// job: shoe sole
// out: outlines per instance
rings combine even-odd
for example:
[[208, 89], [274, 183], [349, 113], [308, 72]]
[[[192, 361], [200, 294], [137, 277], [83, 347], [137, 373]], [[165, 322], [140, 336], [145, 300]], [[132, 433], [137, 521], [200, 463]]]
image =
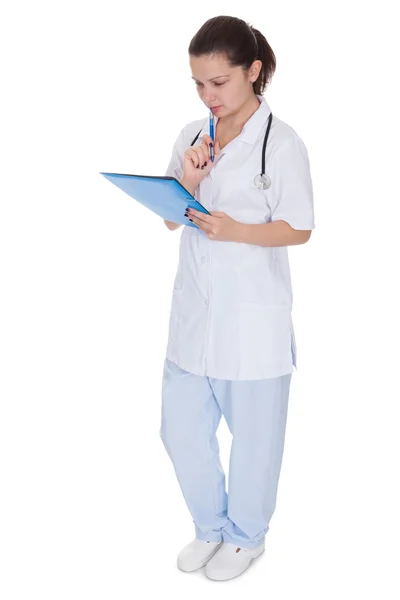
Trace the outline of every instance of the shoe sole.
[[178, 568], [184, 572], [193, 572], [198, 570], [206, 565], [216, 553], [222, 545], [222, 543], [220, 543], [205, 560], [204, 560], [197, 566], [193, 568], [189, 569], [182, 568], [179, 564], [178, 562], [177, 564]]

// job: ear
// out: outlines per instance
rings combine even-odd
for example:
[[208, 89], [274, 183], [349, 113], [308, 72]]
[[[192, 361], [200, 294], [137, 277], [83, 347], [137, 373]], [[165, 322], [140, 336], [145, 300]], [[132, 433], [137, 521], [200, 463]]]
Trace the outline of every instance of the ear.
[[249, 70], [250, 77], [250, 81], [253, 83], [256, 81], [260, 73], [262, 66], [262, 62], [259, 60], [255, 60], [252, 64]]

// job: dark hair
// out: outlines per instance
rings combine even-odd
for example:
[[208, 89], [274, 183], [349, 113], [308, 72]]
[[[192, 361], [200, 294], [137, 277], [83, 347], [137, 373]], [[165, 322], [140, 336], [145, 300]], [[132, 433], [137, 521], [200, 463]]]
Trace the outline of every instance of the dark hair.
[[276, 69], [276, 59], [273, 51], [266, 39], [259, 31], [239, 18], [228, 16], [217, 16], [206, 21], [192, 39], [188, 48], [189, 55], [197, 57], [204, 55], [217, 54], [225, 54], [231, 66], [242, 66], [246, 72], [255, 60], [261, 60], [262, 66], [258, 78], [253, 84], [254, 93], [262, 96]]

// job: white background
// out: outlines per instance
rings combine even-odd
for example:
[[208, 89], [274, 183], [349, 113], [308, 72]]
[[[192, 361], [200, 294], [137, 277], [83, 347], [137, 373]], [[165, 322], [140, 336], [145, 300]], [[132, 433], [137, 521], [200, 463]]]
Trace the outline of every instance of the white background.
[[[398, 57], [395, 3], [293, 1], [186, 3], [84, 2], [10, 2], [0, 15], [1, 84], [0, 271], [1, 296], [0, 534], [1, 600], [38, 598], [64, 600], [153, 598], [157, 594], [185, 598], [258, 596], [274, 599], [399, 598], [399, 406], [398, 369], [399, 347], [399, 176]], [[266, 553], [241, 577], [218, 585], [200, 573], [184, 574], [176, 568], [176, 555], [194, 536], [194, 527], [160, 436], [161, 381], [171, 297], [182, 228], [171, 233], [161, 220], [99, 175], [100, 171], [164, 175], [176, 136], [187, 122], [208, 116], [191, 78], [187, 49], [191, 39], [207, 18], [221, 14], [240, 17], [262, 31], [277, 56], [277, 71], [265, 96], [273, 112], [297, 131], [309, 150], [315, 197], [316, 229], [307, 245], [290, 248], [299, 371], [293, 374], [284, 454], [276, 508], [266, 540]], [[223, 466], [228, 467], [230, 434], [223, 420], [219, 432]]]

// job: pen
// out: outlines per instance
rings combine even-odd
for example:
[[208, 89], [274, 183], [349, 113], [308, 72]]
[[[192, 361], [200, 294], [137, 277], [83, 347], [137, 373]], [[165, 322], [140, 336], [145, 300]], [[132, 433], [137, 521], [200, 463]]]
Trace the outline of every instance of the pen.
[[209, 121], [209, 126], [210, 136], [213, 142], [212, 145], [210, 142], [210, 153], [211, 161], [214, 162], [214, 123], [212, 110], [210, 108]]

